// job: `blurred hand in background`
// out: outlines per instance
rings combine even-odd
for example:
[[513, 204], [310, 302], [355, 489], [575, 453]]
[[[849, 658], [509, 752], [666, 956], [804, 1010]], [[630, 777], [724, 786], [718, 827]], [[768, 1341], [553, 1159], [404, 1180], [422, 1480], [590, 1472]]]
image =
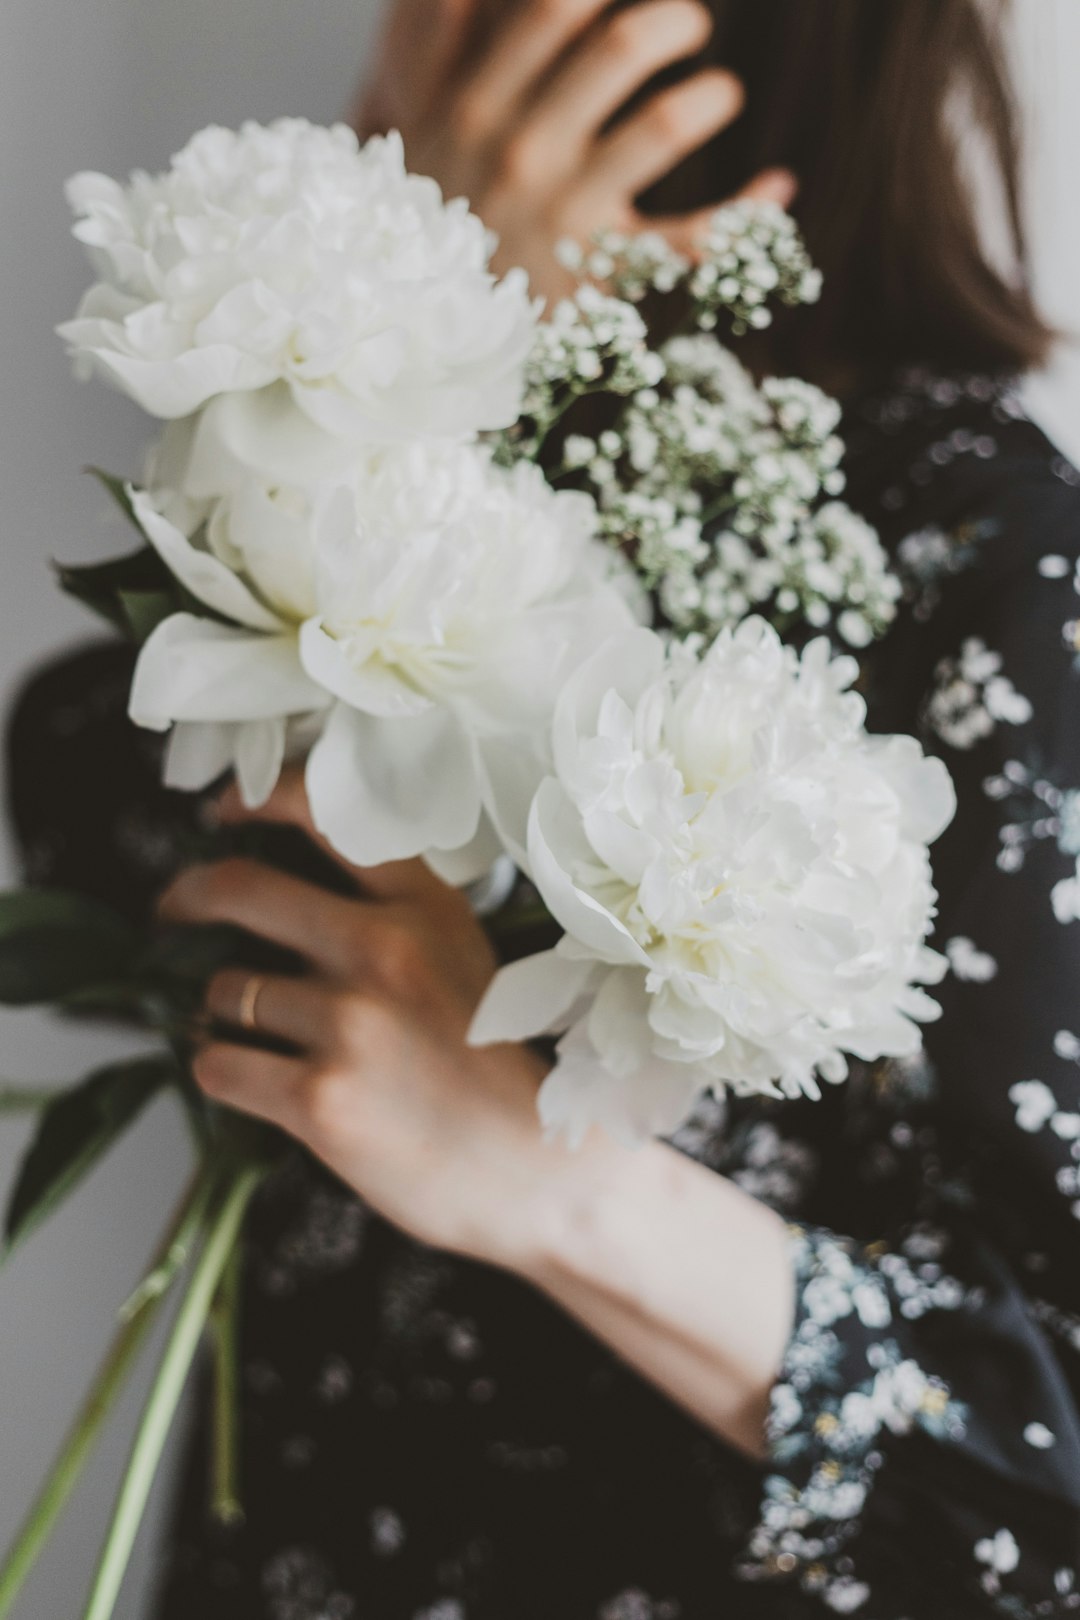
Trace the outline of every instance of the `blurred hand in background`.
[[[585, 244], [597, 230], [659, 229], [676, 248], [690, 255], [716, 203], [683, 214], [645, 220], [638, 207], [639, 196], [738, 118], [745, 97], [740, 81], [724, 69], [691, 65], [712, 32], [712, 14], [699, 0], [650, 0], [617, 9], [607, 0], [525, 0], [493, 6], [480, 0], [393, 0], [373, 66], [352, 118], [361, 137], [395, 128], [402, 132], [409, 168], [436, 178], [448, 196], [464, 195], [500, 240], [493, 267], [500, 272], [519, 264], [528, 270], [534, 290], [552, 300], [573, 285], [555, 257], [556, 244], [566, 237]], [[772, 170], [750, 177], [738, 195], [790, 204], [797, 185], [789, 171]], [[688, 70], [675, 82], [652, 88], [652, 81], [684, 63]]]

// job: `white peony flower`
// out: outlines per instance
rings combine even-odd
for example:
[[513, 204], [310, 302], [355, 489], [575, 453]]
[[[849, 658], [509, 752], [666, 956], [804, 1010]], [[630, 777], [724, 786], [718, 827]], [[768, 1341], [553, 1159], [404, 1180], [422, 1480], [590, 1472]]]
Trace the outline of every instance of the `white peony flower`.
[[523, 271], [497, 282], [487, 269], [492, 240], [462, 199], [445, 204], [435, 181], [407, 174], [399, 137], [374, 138], [361, 148], [348, 127], [319, 128], [299, 119], [282, 119], [267, 127], [248, 122], [237, 132], [211, 126], [195, 136], [160, 177], [137, 172], [125, 187], [100, 174], [78, 174], [67, 186], [78, 238], [87, 246], [100, 279], [85, 296], [76, 317], [59, 328], [84, 372], [95, 369], [158, 418], [183, 418], [216, 397], [236, 444], [281, 464], [286, 454], [302, 462], [319, 452], [320, 435], [344, 438], [431, 434], [458, 437], [511, 424], [520, 412], [525, 360], [537, 326]]
[[863, 700], [849, 691], [855, 660], [833, 657], [820, 639], [799, 658], [763, 621], [752, 619], [721, 635], [706, 653], [664, 645], [651, 631], [635, 630], [599, 650], [573, 677], [559, 700], [554, 725], [554, 773], [543, 782], [530, 809], [527, 852], [530, 875], [566, 934], [554, 950], [502, 969], [477, 1013], [471, 1039], [480, 1043], [566, 1030], [539, 1102], [545, 1123], [579, 1138], [594, 1121], [624, 1136], [671, 1132], [706, 1086], [777, 1095], [817, 1094], [816, 1076], [837, 1081], [846, 1074], [845, 1052], [865, 1060], [911, 1053], [921, 1045], [916, 1022], [937, 1016], [937, 1005], [914, 985], [940, 979], [944, 961], [924, 946], [935, 904], [926, 847], [953, 815], [954, 795], [947, 771], [908, 737], [871, 737], [865, 732]]
[[[307, 717], [299, 738], [317, 737], [306, 764], [309, 797], [316, 826], [350, 859], [365, 865], [426, 853], [458, 881], [486, 868], [500, 847], [481, 812], [493, 807], [496, 781], [504, 799], [531, 793], [544, 768], [537, 747], [548, 734], [556, 695], [570, 672], [601, 638], [634, 623], [629, 606], [610, 582], [609, 552], [593, 538], [594, 508], [584, 495], [553, 492], [535, 466], [497, 469], [484, 449], [441, 442], [367, 451], [348, 485], [291, 490], [244, 482], [213, 503], [133, 493], [134, 508], [148, 538], [186, 589], [220, 617], [173, 614], [152, 633], [138, 659], [131, 700], [132, 719], [156, 730], [178, 723], [170, 749], [169, 778], [176, 785], [199, 787], [235, 762], [246, 799], [258, 803], [273, 787], [295, 717]], [[186, 511], [188, 533], [171, 520]]]

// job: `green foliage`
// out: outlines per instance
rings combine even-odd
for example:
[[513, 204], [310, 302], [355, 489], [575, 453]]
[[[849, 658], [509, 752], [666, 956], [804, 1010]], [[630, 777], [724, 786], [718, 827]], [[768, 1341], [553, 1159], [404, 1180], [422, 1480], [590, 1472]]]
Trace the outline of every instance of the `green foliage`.
[[166, 611], [172, 611], [176, 595], [175, 581], [155, 551], [145, 545], [141, 550], [99, 563], [84, 565], [54, 565], [61, 588], [126, 635], [140, 639], [137, 624], [145, 618], [145, 598], [160, 598], [169, 605]]
[[174, 1059], [165, 1052], [108, 1065], [60, 1093], [45, 1106], [35, 1135], [21, 1165], [6, 1212], [4, 1238], [7, 1253], [56, 1208], [161, 1089], [178, 1078], [179, 1072]]
[[105, 982], [126, 977], [141, 943], [139, 934], [127, 921], [100, 903], [77, 894], [54, 890], [24, 889], [0, 895], [0, 1004], [24, 1006], [61, 1000]]

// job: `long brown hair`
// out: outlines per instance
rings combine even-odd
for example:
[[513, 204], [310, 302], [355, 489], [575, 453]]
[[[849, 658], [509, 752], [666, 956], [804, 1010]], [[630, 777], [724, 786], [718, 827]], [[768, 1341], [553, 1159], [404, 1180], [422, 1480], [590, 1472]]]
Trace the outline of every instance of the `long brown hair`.
[[[795, 211], [826, 282], [821, 305], [781, 324], [769, 360], [832, 382], [925, 361], [940, 367], [1021, 371], [1042, 361], [1052, 339], [1029, 294], [1020, 194], [1017, 119], [1003, 59], [1001, 28], [1004, 0], [741, 0], [710, 0], [718, 22], [706, 55], [740, 74], [748, 95], [739, 121], [669, 183], [664, 201], [702, 202], [727, 195], [762, 167], [789, 166], [800, 179]], [[984, 169], [999, 190], [1010, 264], [1000, 267], [984, 242], [976, 198], [958, 138], [959, 117], [980, 141]]]

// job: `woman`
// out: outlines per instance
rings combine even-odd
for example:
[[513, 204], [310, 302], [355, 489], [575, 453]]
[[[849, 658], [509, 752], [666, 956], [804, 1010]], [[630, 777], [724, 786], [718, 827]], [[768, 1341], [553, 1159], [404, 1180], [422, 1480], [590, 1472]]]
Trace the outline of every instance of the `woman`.
[[[691, 247], [707, 203], [745, 188], [795, 205], [828, 287], [822, 306], [783, 325], [760, 363], [810, 374], [845, 394], [850, 499], [880, 526], [908, 586], [903, 617], [868, 663], [873, 729], [917, 731], [954, 771], [961, 809], [935, 854], [941, 904], [937, 941], [952, 963], [923, 1061], [865, 1069], [817, 1103], [706, 1101], [675, 1141], [632, 1152], [595, 1137], [576, 1155], [539, 1141], [533, 1107], [544, 1061], [526, 1048], [468, 1049], [463, 1036], [495, 962], [467, 903], [416, 863], [352, 873], [344, 895], [244, 859], [187, 868], [170, 880], [159, 907], [171, 922], [231, 921], [300, 953], [309, 972], [261, 982], [257, 1031], [300, 1055], [217, 1038], [199, 1053], [196, 1079], [214, 1099], [279, 1124], [309, 1150], [262, 1198], [246, 1270], [245, 1525], [209, 1525], [199, 1456], [192, 1467], [159, 1612], [167, 1620], [664, 1620], [855, 1613], [881, 1620], [1060, 1615], [1080, 1609], [1080, 1036], [1074, 1002], [1080, 956], [1080, 711], [1074, 571], [1080, 558], [1080, 478], [1022, 416], [1009, 380], [1042, 357], [1049, 340], [1024, 290], [983, 251], [949, 120], [960, 95], [985, 134], [1021, 263], [1012, 122], [990, 30], [973, 0], [733, 0], [710, 15], [692, 0], [654, 0], [614, 12], [603, 0], [530, 0], [479, 18], [469, 0], [400, 0], [365, 123], [401, 125], [412, 165], [467, 193], [545, 293], [559, 292], [555, 240], [634, 221], [643, 192], [671, 174], [656, 207], [671, 239]], [[15, 723], [15, 808], [36, 875], [148, 900], [161, 881], [163, 834], [187, 813], [161, 791], [118, 714], [127, 666], [110, 648], [38, 678]], [[64, 820], [83, 751], [129, 756], [123, 801]], [[211, 983], [208, 1011], [226, 1026], [251, 1024], [251, 979], [233, 970]], [[71, 737], [47, 780], [25, 759], [49, 717]], [[306, 826], [300, 783], [288, 778], [260, 818]], [[218, 814], [231, 824], [246, 816], [228, 792]]]

